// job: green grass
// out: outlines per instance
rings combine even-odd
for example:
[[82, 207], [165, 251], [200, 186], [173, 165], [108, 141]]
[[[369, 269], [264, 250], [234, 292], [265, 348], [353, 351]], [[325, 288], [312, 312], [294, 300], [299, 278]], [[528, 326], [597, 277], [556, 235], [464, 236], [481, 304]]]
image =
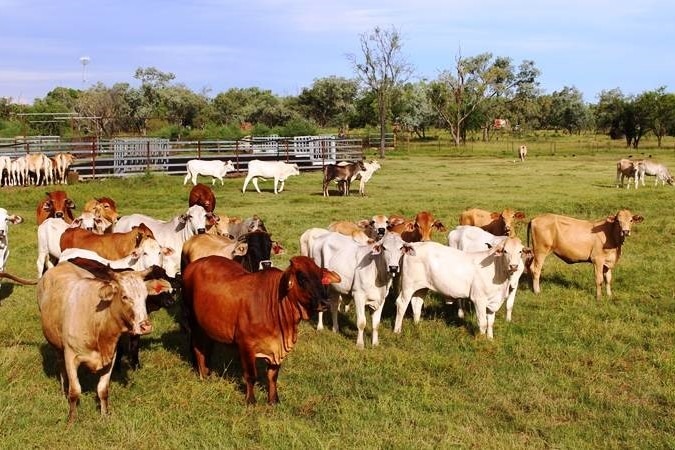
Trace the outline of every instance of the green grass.
[[[551, 211], [587, 219], [601, 218], [625, 207], [645, 217], [626, 242], [620, 263], [614, 271], [613, 298], [596, 301], [591, 264], [567, 265], [552, 256], [545, 262], [540, 296], [535, 296], [523, 281], [514, 310], [514, 323], [506, 324], [503, 310], [497, 316], [494, 342], [475, 337], [474, 316], [463, 321], [433, 294], [427, 298], [421, 324], [414, 326], [409, 312], [400, 335], [393, 335], [394, 304], [386, 303], [378, 348], [369, 347], [369, 329], [364, 352], [356, 349], [354, 311], [341, 315], [341, 334], [314, 331], [314, 323], [302, 323], [298, 343], [284, 363], [279, 378], [281, 403], [276, 407], [266, 407], [264, 388], [257, 389], [258, 406], [246, 408], [240, 380], [241, 369], [235, 352], [220, 348], [211, 364], [217, 374], [202, 382], [189, 365], [187, 342], [174, 319], [178, 309], [153, 313], [154, 332], [142, 338], [140, 371], [116, 374], [111, 385], [111, 417], [101, 419], [95, 403], [95, 379], [81, 369], [84, 389], [75, 426], [66, 431], [67, 402], [59, 392], [52, 352], [41, 333], [34, 289], [3, 282], [0, 292], [0, 447], [101, 448], [469, 448], [675, 448], [675, 358], [673, 354], [675, 310], [673, 188], [615, 189], [614, 163], [626, 150], [596, 151], [590, 145], [551, 154], [531, 151], [526, 164], [513, 163], [513, 154], [487, 146], [470, 155], [468, 149], [416, 152], [404, 149], [393, 152], [367, 186], [368, 197], [321, 197], [321, 174], [308, 172], [288, 180], [283, 194], [271, 194], [271, 182], [260, 183], [265, 193], [240, 192], [243, 178], [227, 179], [224, 187], [216, 186], [219, 213], [242, 216], [261, 215], [274, 236], [286, 247], [286, 254], [275, 258], [275, 266], [285, 267], [290, 256], [298, 253], [300, 234], [309, 227], [324, 226], [337, 219], [361, 219], [377, 213], [411, 215], [422, 209], [430, 210], [451, 229], [463, 209], [474, 206], [497, 211], [507, 206], [524, 210], [529, 217]], [[121, 214], [140, 212], [165, 219], [186, 209], [189, 186], [182, 186], [182, 177], [154, 176], [91, 182], [66, 187], [80, 208], [89, 197], [107, 195], [117, 200]], [[36, 246], [35, 205], [49, 187], [0, 190], [1, 205], [26, 219], [23, 224], [10, 227], [11, 253], [7, 270], [22, 277], [35, 277]], [[675, 153], [670, 148], [651, 152], [675, 169]]]

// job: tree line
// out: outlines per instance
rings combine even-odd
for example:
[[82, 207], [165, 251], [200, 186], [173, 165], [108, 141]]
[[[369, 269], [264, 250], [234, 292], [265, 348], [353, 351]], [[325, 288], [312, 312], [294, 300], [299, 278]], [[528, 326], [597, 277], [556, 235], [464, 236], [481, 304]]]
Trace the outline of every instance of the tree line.
[[625, 139], [627, 146], [637, 148], [642, 137], [649, 133], [655, 136], [660, 147], [663, 136], [675, 135], [675, 95], [660, 87], [635, 95], [626, 95], [618, 88], [601, 91], [596, 103], [587, 103], [576, 86], [568, 86], [547, 95], [539, 86], [540, 72], [533, 61], [525, 60], [516, 66], [511, 59], [487, 53], [471, 56], [457, 55], [449, 67], [432, 80], [413, 80], [415, 70], [403, 55], [403, 43], [398, 29], [377, 27], [360, 36], [361, 53], [347, 55], [354, 71], [354, 78], [331, 76], [317, 79], [297, 95], [281, 96], [261, 87], [231, 88], [212, 97], [208, 91], [195, 92], [176, 80], [175, 74], [152, 67], [138, 68], [134, 74], [138, 87], [123, 82], [108, 86], [99, 82], [86, 89], [57, 87], [31, 105], [17, 105], [7, 98], [0, 98], [0, 137], [23, 135], [97, 136], [105, 138], [121, 135], [157, 136], [175, 139], [237, 139], [249, 134], [260, 135], [276, 134], [290, 136], [315, 134], [321, 129], [336, 129], [343, 133], [352, 128], [375, 127], [380, 131], [382, 156], [384, 152], [384, 133], [390, 131], [405, 132], [422, 140], [431, 128], [447, 128], [456, 146], [464, 143], [469, 135], [479, 134], [483, 140], [490, 140], [498, 125], [507, 123], [510, 129], [525, 132], [539, 130], [561, 130], [570, 134], [589, 132], [608, 134], [614, 139]]

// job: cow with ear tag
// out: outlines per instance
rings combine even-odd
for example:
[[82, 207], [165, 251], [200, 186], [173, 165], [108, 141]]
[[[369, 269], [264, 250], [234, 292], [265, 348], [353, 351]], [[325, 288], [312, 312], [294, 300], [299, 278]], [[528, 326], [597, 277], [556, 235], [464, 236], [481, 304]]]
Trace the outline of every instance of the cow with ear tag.
[[309, 257], [299, 256], [291, 258], [289, 266], [284, 270], [270, 268], [251, 273], [247, 271], [238, 263], [220, 256], [207, 256], [190, 263], [184, 270], [182, 295], [190, 331], [190, 344], [201, 379], [209, 375], [208, 362], [214, 343], [234, 344], [238, 348], [246, 384], [246, 403], [255, 403], [254, 386], [257, 375], [255, 360], [262, 357], [267, 363], [268, 403], [273, 404], [279, 401], [277, 390], [277, 378], [282, 361], [291, 351], [297, 341], [299, 321], [308, 319], [317, 311], [326, 309], [328, 300], [328, 284], [339, 282], [341, 278], [336, 273], [319, 267]]

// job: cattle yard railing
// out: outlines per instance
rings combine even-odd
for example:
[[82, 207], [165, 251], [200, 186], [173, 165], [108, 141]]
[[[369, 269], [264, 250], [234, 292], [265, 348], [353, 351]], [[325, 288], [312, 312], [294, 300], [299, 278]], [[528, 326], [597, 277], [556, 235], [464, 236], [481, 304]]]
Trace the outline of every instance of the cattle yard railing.
[[364, 142], [360, 139], [349, 139], [332, 136], [309, 136], [287, 137], [272, 136], [268, 137], [250, 137], [239, 140], [172, 141], [159, 138], [117, 138], [109, 140], [92, 139], [75, 142], [69, 142], [52, 139], [0, 139], [0, 156], [8, 156], [12, 159], [30, 153], [43, 153], [51, 157], [60, 152], [69, 152], [77, 158], [71, 167], [80, 179], [90, 179], [127, 176], [136, 174], [153, 173], [186, 174], [186, 162], [191, 159], [214, 160], [231, 160], [238, 172], [246, 172], [250, 159], [277, 160], [297, 164], [301, 170], [317, 170], [328, 164], [346, 160], [362, 160], [364, 156]]

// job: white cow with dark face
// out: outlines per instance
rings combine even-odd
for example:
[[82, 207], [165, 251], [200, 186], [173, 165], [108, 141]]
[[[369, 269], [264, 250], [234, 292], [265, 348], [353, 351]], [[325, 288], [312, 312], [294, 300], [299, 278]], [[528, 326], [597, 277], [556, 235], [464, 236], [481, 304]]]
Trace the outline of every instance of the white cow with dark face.
[[[372, 346], [379, 345], [378, 329], [385, 299], [392, 283], [393, 277], [399, 271], [399, 263], [404, 250], [409, 245], [396, 233], [386, 233], [382, 239], [377, 242], [369, 244], [359, 244], [350, 237], [334, 232], [329, 232], [315, 238], [311, 252], [316, 264], [339, 274], [342, 281], [329, 286], [329, 294], [333, 324], [333, 331], [338, 332], [337, 311], [343, 297], [352, 297], [356, 311], [358, 332], [356, 344], [358, 348], [364, 348], [364, 331], [366, 324], [365, 306], [372, 308]], [[323, 329], [322, 317], [320, 313], [317, 329]]]
[[241, 192], [244, 193], [249, 182], [252, 180], [257, 193], [261, 193], [258, 184], [258, 179], [272, 178], [274, 181], [274, 193], [283, 192], [285, 181], [288, 177], [300, 174], [299, 168], [297, 164], [291, 164], [278, 161], [262, 161], [257, 159], [249, 161], [248, 168], [248, 172]]
[[489, 339], [493, 339], [493, 327], [495, 314], [509, 294], [512, 278], [524, 265], [523, 257], [529, 253], [518, 238], [509, 237], [497, 246], [485, 251], [469, 253], [431, 241], [411, 243], [411, 247], [406, 249], [401, 268], [401, 290], [396, 301], [397, 309], [394, 332], [401, 333], [403, 317], [411, 301], [415, 323], [419, 322], [425, 294], [429, 289], [451, 299], [462, 299], [469, 298], [474, 304], [481, 334], [486, 334]]

